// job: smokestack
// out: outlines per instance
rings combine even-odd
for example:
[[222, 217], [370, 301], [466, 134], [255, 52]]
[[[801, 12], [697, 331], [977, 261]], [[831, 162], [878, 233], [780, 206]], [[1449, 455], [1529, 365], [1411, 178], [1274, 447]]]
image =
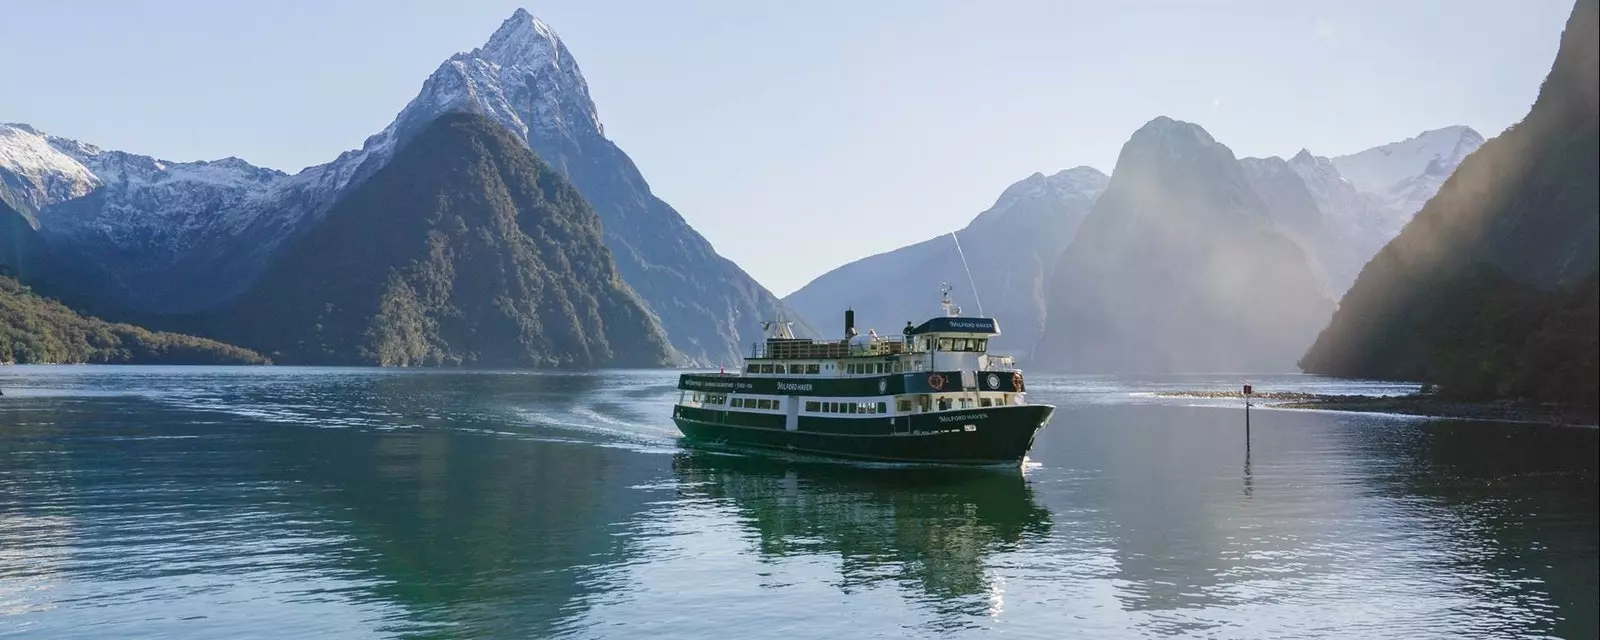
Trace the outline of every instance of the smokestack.
[[847, 338], [854, 336], [855, 320], [853, 309], [847, 309], [845, 312], [845, 335]]

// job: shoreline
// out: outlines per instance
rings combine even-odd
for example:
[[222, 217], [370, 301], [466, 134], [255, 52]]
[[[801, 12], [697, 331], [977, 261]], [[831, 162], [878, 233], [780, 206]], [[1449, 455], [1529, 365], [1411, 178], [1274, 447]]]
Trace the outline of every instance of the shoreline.
[[[1436, 418], [1546, 424], [1553, 426], [1575, 426], [1595, 428], [1600, 421], [1593, 410], [1504, 401], [1498, 402], [1459, 401], [1418, 394], [1394, 396], [1338, 395], [1295, 392], [1252, 393], [1251, 399], [1262, 401], [1262, 407], [1272, 409], [1315, 410], [1363, 413], [1382, 413]], [[1176, 391], [1155, 394], [1164, 397], [1181, 397], [1219, 399], [1244, 397], [1240, 391]]]

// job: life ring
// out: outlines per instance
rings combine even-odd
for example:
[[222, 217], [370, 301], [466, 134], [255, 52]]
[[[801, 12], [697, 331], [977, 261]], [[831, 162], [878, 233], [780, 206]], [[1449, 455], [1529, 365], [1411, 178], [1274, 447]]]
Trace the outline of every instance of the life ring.
[[941, 390], [945, 383], [945, 379], [941, 374], [933, 373], [928, 378], [928, 384], [936, 391]]
[[1012, 378], [1012, 383], [1015, 390], [1020, 392], [1023, 388], [1023, 382], [1021, 372], [1014, 372]]

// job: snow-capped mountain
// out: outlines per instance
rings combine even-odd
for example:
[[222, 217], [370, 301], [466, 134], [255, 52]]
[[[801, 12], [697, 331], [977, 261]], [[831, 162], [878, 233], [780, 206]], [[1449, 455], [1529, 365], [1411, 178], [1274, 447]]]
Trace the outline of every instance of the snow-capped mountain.
[[[1368, 260], [1398, 232], [1435, 193], [1464, 158], [1484, 142], [1470, 127], [1453, 126], [1422, 133], [1417, 137], [1334, 158], [1316, 156], [1304, 149], [1287, 161], [1274, 157], [1241, 159], [1254, 188], [1271, 204], [1269, 210], [1315, 259], [1320, 277], [1334, 294], [1343, 295]], [[1307, 226], [1308, 212], [1296, 195], [1301, 188], [1315, 206], [1316, 225]], [[1286, 167], [1298, 180], [1298, 185], [1283, 171]]]
[[955, 288], [954, 298], [970, 313], [984, 312], [1001, 320], [1002, 335], [994, 341], [997, 348], [1020, 353], [1033, 346], [1043, 325], [1047, 275], [1110, 179], [1092, 167], [1082, 166], [1048, 175], [1036, 173], [1006, 188], [991, 207], [978, 215], [965, 228], [955, 232], [970, 265], [978, 291], [972, 293], [954, 240], [947, 234], [849, 263], [826, 273], [783, 299], [815, 327], [835, 328], [840, 313], [847, 308], [854, 309], [863, 328], [876, 328], [881, 332], [896, 333], [905, 321], [919, 322], [938, 313], [938, 285], [946, 281]]
[[23, 124], [0, 125], [0, 176], [15, 208], [36, 218], [43, 237], [62, 252], [77, 271], [83, 293], [108, 305], [138, 310], [184, 311], [205, 306], [235, 293], [282, 235], [245, 241], [245, 234], [266, 219], [277, 221], [285, 209], [280, 192], [288, 176], [282, 172], [256, 167], [236, 158], [195, 162], [172, 162], [136, 154], [102, 149], [91, 144], [49, 135]]
[[[606, 138], [586, 83], [572, 55], [551, 28], [520, 8], [479, 48], [450, 57], [424, 83], [418, 96], [405, 106], [389, 126], [328, 163], [290, 175], [253, 166], [235, 158], [206, 162], [175, 163], [46, 135], [20, 124], [0, 128], [0, 197], [26, 215], [36, 216], [42, 233], [76, 270], [70, 279], [108, 307], [151, 313], [189, 312], [218, 306], [247, 288], [286, 239], [313, 226], [342, 194], [377, 171], [414, 135], [441, 114], [472, 110], [498, 122], [571, 180], [603, 220], [605, 238], [624, 279], [660, 319], [675, 347], [693, 360], [706, 364], [738, 362], [741, 345], [760, 335], [760, 322], [783, 315], [778, 300], [731, 262], [721, 257], [674, 209], [651, 194], [647, 183], [627, 155]], [[811, 333], [802, 322], [799, 334]]]
[[1483, 144], [1484, 140], [1479, 133], [1467, 126], [1457, 125], [1424, 132], [1403, 141], [1382, 145], [1353, 154], [1331, 158], [1341, 175], [1362, 191], [1377, 194], [1387, 193], [1395, 186], [1421, 175], [1443, 171], [1446, 176], [1469, 154]]
[[[603, 219], [605, 238], [624, 279], [658, 316], [675, 348], [693, 360], [704, 364], [737, 363], [742, 359], [742, 346], [760, 337], [762, 322], [785, 315], [779, 300], [736, 265], [722, 257], [671, 206], [654, 196], [632, 159], [607, 139], [577, 62], [552, 29], [520, 8], [479, 48], [450, 57], [426, 81], [421, 92], [388, 128], [367, 141], [362, 153], [380, 161], [426, 122], [452, 110], [470, 110], [490, 117], [527, 142], [540, 157], [567, 176]], [[811, 335], [811, 329], [802, 322], [795, 327], [799, 335]]]
[[101, 185], [99, 180], [85, 165], [54, 147], [47, 136], [27, 125], [18, 123], [0, 123], [0, 198], [23, 214], [31, 217], [47, 205], [86, 195]]

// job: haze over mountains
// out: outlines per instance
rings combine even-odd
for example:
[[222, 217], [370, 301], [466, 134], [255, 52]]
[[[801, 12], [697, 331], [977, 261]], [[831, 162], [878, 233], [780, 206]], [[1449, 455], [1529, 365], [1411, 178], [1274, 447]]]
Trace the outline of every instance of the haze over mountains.
[[[943, 235], [837, 267], [783, 299], [815, 327], [832, 327], [834, 317], [846, 307], [855, 309], [859, 317], [883, 331], [938, 312], [938, 283], [950, 282], [966, 312], [983, 312], [1001, 319], [1003, 333], [994, 346], [1027, 356], [1032, 352], [1045, 325], [1049, 287], [1058, 257], [1076, 238], [1079, 226], [1110, 179], [1092, 167], [1080, 167], [1047, 176], [1038, 173], [1007, 188], [992, 207], [955, 233], [967, 255], [977, 289], [976, 296], [968, 283], [954, 239]], [[1261, 198], [1274, 223], [1308, 252], [1314, 277], [1334, 298], [1342, 294], [1368, 259], [1395, 234], [1464, 156], [1482, 144], [1482, 137], [1466, 126], [1451, 126], [1350, 155], [1327, 158], [1303, 150], [1287, 161], [1277, 157], [1240, 159], [1246, 182]], [[1344, 165], [1363, 176], [1360, 186], [1341, 175]], [[1285, 356], [1272, 359], [1280, 370], [1291, 367], [1295, 358]]]
[[1196, 125], [1159, 116], [1137, 131], [1123, 148], [1109, 184], [1060, 258], [1051, 281], [1045, 331], [1033, 355], [1039, 365], [1056, 370], [1095, 372], [1264, 371], [1287, 370], [1333, 308], [1333, 300], [1314, 275], [1308, 255], [1276, 223], [1264, 200], [1252, 189], [1242, 166], [1229, 149]]
[[[1031, 347], [1043, 326], [1047, 277], [1061, 251], [1069, 242], [1110, 178], [1091, 167], [1078, 167], [1047, 176], [1037, 173], [1008, 187], [992, 206], [955, 234], [940, 236], [838, 267], [784, 298], [784, 302], [815, 326], [832, 328], [834, 319], [846, 308], [853, 308], [862, 322], [884, 333], [896, 333], [906, 321], [917, 323], [940, 313], [939, 284], [946, 281], [956, 289], [953, 295], [968, 314], [985, 313], [1002, 321], [1002, 335], [995, 340], [995, 348], [1025, 350]], [[958, 238], [981, 296], [972, 295], [957, 243]], [[893, 231], [888, 237], [899, 237], [907, 234]]]
[[1308, 371], [1333, 375], [1431, 380], [1453, 394], [1474, 397], [1519, 397], [1599, 405], [1600, 294], [1600, 126], [1600, 0], [1578, 0], [1564, 30], [1556, 58], [1527, 117], [1465, 159], [1418, 215], [1366, 265], [1326, 330], [1322, 332], [1302, 363]]

